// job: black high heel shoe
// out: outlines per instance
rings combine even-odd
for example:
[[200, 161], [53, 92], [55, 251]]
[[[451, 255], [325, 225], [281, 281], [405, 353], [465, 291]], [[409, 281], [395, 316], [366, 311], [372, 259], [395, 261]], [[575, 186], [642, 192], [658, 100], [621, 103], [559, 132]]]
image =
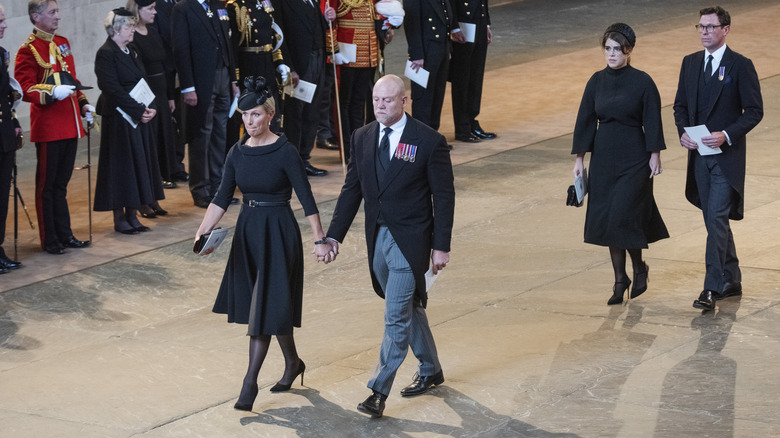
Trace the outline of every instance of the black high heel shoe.
[[648, 287], [647, 283], [648, 279], [649, 267], [644, 261], [643, 263], [644, 267], [644, 271], [636, 272], [634, 274], [634, 285], [632, 288], [630, 296], [632, 299], [637, 297], [646, 291]]
[[285, 384], [281, 383], [281, 381], [274, 385], [270, 390], [272, 392], [284, 392], [289, 390], [299, 374], [301, 377], [301, 384], [303, 387], [303, 381], [305, 369], [305, 363], [299, 359], [299, 364], [298, 369], [296, 374], [293, 378], [291, 384]]
[[242, 394], [243, 396], [243, 390], [238, 400], [234, 405], [234, 409], [246, 411], [251, 411], [255, 400], [258, 393], [258, 385], [254, 384], [250, 389], [250, 394], [251, 400], [249, 403], [245, 403], [241, 402]]
[[624, 282], [615, 282], [613, 289], [613, 293], [612, 297], [608, 301], [607, 305], [612, 305], [621, 304], [623, 301], [623, 294], [627, 291], [629, 286], [630, 286], [631, 282], [629, 279]]

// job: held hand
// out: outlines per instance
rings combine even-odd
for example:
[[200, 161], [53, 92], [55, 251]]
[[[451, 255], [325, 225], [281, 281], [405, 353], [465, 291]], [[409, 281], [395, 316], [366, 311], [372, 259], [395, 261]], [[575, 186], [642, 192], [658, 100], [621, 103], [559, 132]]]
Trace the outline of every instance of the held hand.
[[54, 87], [52, 91], [53, 97], [57, 100], [62, 100], [74, 94], [75, 92], [75, 85], [59, 85]]
[[339, 53], [334, 53], [331, 58], [331, 62], [336, 65], [339, 65], [348, 64], [349, 62], [345, 56], [343, 54]]
[[681, 136], [680, 141], [681, 145], [685, 148], [690, 150], [694, 150], [698, 149], [698, 145], [695, 141], [691, 139], [687, 132]]
[[431, 255], [432, 267], [432, 271], [435, 276], [438, 272], [445, 268], [449, 260], [449, 252], [446, 252], [438, 250], [433, 250]]
[[183, 93], [183, 100], [185, 104], [186, 104], [193, 107], [198, 105], [198, 100], [197, 95], [195, 91], [188, 91], [190, 92]]
[[147, 123], [153, 119], [156, 114], [156, 110], [151, 108], [146, 108], [143, 113], [141, 118], [141, 122], [143, 123]]
[[660, 152], [652, 152], [649, 162], [649, 166], [651, 171], [650, 178], [661, 174], [663, 170], [661, 166], [660, 156]]
[[718, 148], [726, 142], [726, 137], [722, 130], [717, 132], [712, 132], [710, 136], [702, 137], [702, 143], [711, 148]]
[[415, 60], [411, 61], [411, 68], [416, 72], [418, 72], [420, 68], [422, 68], [424, 65], [424, 59], [418, 59], [420, 60]]
[[313, 252], [315, 255], [318, 262], [322, 261], [327, 264], [334, 260], [335, 256], [331, 253], [333, 252], [330, 243], [321, 244], [315, 245]]
[[453, 42], [457, 43], [462, 44], [466, 43], [466, 39], [462, 31], [457, 31], [459, 32], [455, 32], [451, 33], [451, 38]]
[[94, 113], [95, 111], [95, 107], [89, 104], [86, 104], [81, 107], [81, 110], [82, 116], [86, 117], [90, 114]]

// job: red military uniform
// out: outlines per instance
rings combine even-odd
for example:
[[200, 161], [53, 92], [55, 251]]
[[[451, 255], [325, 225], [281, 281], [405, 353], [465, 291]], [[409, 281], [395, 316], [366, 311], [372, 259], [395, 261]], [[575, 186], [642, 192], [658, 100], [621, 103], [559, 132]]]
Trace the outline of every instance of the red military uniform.
[[336, 28], [337, 40], [342, 43], [356, 44], [357, 48], [356, 62], [352, 62], [346, 65], [350, 67], [375, 67], [379, 64], [381, 57], [381, 52], [376, 32], [375, 21], [382, 18], [376, 11], [373, 0], [335, 0], [331, 2], [337, 13], [337, 20], [333, 23]]
[[15, 77], [24, 91], [23, 100], [31, 103], [30, 117], [31, 121], [30, 140], [34, 142], [47, 142], [71, 138], [82, 138], [85, 134], [81, 119], [81, 107], [89, 102], [79, 90], [68, 98], [59, 101], [54, 99], [52, 93], [54, 85], [46, 84], [46, 80], [53, 72], [66, 71], [76, 78], [75, 63], [68, 40], [64, 37], [47, 33], [35, 28], [32, 33], [18, 51], [15, 63]]
[[61, 100], [55, 99], [53, 93], [55, 85], [45, 83], [54, 73], [66, 71], [76, 78], [75, 65], [70, 44], [66, 38], [35, 29], [18, 51], [15, 64], [15, 76], [24, 91], [24, 100], [31, 103], [31, 141], [36, 143], [37, 160], [36, 179], [36, 208], [42, 249], [53, 254], [63, 254], [66, 248], [80, 248], [88, 246], [89, 242], [80, 242], [72, 235], [69, 210], [67, 203], [67, 186], [71, 178], [77, 150], [78, 140], [86, 134], [81, 120], [81, 108], [89, 102], [80, 90]]

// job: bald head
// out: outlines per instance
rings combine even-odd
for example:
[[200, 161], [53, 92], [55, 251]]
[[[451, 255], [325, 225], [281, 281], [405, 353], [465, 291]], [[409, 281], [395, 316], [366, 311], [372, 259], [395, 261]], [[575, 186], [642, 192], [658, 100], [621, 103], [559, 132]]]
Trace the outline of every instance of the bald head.
[[373, 90], [373, 106], [376, 119], [385, 126], [391, 126], [397, 122], [402, 118], [407, 98], [405, 95], [405, 86], [403, 80], [399, 77], [395, 75], [386, 75], [379, 79], [376, 83]]

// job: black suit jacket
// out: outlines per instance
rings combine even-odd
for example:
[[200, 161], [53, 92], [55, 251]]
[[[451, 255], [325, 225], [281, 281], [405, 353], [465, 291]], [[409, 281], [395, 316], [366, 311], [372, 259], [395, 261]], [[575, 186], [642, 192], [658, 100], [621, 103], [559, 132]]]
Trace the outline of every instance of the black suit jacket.
[[[218, 60], [217, 54], [219, 42], [215, 29], [202, 5], [196, 0], [181, 0], [173, 7], [172, 18], [173, 51], [181, 89], [195, 87], [198, 102], [195, 108], [196, 124], [204, 124], [207, 109], [211, 101], [211, 97]], [[229, 25], [228, 17], [224, 2], [216, 0], [211, 0], [211, 7], [212, 13], [222, 16], [220, 11], [224, 11], [224, 18], [220, 19], [220, 31], [227, 51], [226, 55], [229, 75], [233, 80], [237, 80], [234, 58], [230, 44]]]
[[[698, 124], [705, 124], [710, 132], [725, 131], [731, 139], [732, 144], [724, 143], [721, 147], [722, 153], [715, 156], [728, 181], [739, 196], [739, 200], [732, 205], [730, 219], [739, 220], [743, 218], [743, 201], [746, 160], [746, 134], [760, 122], [763, 116], [763, 106], [758, 77], [752, 61], [727, 47], [720, 64], [725, 69], [722, 81], [717, 71], [713, 77], [716, 82], [710, 100], [705, 120], [696, 120], [698, 108], [698, 87], [704, 67], [704, 50], [687, 56], [683, 59], [674, 106], [675, 121], [680, 137], [684, 132], [684, 128]], [[698, 155], [698, 151], [689, 151], [686, 187], [686, 198], [695, 206], [702, 208], [694, 175], [694, 161]]]
[[[284, 36], [284, 42], [282, 46], [282, 54], [286, 64], [304, 80], [316, 82], [324, 64], [327, 51], [325, 35], [328, 25], [320, 9], [311, 6], [303, 0], [284, 0], [278, 3], [277, 14], [275, 18], [279, 20]], [[311, 65], [313, 51], [322, 51], [322, 65], [315, 66]], [[315, 5], [319, 4], [319, 0], [313, 0]]]
[[407, 115], [407, 123], [400, 139], [401, 143], [418, 146], [414, 162], [393, 157], [382, 181], [377, 181], [375, 163], [379, 140], [379, 124], [375, 121], [355, 131], [351, 139], [351, 156], [344, 185], [341, 191], [327, 235], [339, 241], [343, 240], [361, 204], [364, 200], [365, 228], [369, 265], [374, 289], [383, 298], [382, 289], [373, 271], [373, 254], [378, 227], [377, 222], [380, 212], [400, 249], [411, 266], [416, 282], [416, 295], [425, 306], [426, 298], [424, 274], [428, 269], [432, 249], [449, 252], [453, 220], [455, 197], [452, 166], [446, 141], [442, 135], [420, 122]]
[[444, 0], [446, 13], [442, 7], [441, 0], [418, 0], [404, 3], [405, 14], [404, 21], [404, 28], [408, 46], [408, 54], [410, 60], [426, 59], [426, 47], [431, 43], [449, 44], [449, 32], [456, 27], [455, 12], [450, 6], [448, 0]]
[[[0, 68], [0, 152], [11, 152], [17, 150], [17, 140], [15, 128], [20, 126], [12, 110], [12, 106], [15, 100], [15, 95], [10, 85], [10, 76], [8, 71], [8, 67], [10, 60], [10, 53], [0, 46], [0, 55], [3, 64]], [[3, 196], [7, 196], [7, 193], [0, 193]]]

